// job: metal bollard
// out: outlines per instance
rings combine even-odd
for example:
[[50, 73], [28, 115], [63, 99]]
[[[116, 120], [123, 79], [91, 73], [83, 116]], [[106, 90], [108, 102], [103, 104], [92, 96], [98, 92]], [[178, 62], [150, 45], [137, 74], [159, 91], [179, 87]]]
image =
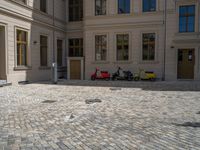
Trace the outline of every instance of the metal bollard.
[[53, 73], [53, 83], [56, 84], [57, 84], [58, 79], [57, 74], [57, 63], [52, 63]]

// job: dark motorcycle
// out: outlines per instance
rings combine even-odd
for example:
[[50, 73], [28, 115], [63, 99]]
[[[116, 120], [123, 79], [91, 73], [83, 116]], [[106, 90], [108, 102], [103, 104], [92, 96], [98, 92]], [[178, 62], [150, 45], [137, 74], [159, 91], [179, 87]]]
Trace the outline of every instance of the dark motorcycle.
[[112, 76], [112, 80], [123, 80], [132, 81], [133, 79], [133, 73], [132, 75], [131, 71], [123, 71], [119, 66], [117, 72], [115, 72]]

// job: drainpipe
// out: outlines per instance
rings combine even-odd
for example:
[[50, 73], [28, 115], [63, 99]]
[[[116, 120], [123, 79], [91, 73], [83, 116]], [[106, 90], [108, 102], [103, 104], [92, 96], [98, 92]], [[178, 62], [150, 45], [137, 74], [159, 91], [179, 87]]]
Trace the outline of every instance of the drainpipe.
[[54, 84], [57, 84], [57, 63], [55, 61], [55, 10], [54, 3], [55, 5], [55, 0], [53, 0], [53, 52], [52, 50], [53, 55], [53, 59], [52, 62], [53, 60], [52, 67], [52, 80]]
[[167, 0], [165, 0], [164, 5], [164, 22], [163, 20], [164, 26], [164, 47], [163, 62], [163, 68], [162, 81], [165, 81], [165, 77], [166, 67], [166, 48], [167, 42], [166, 44], [167, 40]]

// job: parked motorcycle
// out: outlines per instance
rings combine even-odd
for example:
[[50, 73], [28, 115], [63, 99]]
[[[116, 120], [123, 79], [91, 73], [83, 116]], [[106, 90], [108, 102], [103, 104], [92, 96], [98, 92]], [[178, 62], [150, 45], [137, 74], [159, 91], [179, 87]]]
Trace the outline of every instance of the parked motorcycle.
[[155, 81], [156, 79], [156, 74], [152, 71], [146, 71], [143, 69], [139, 69], [139, 72], [134, 74], [134, 78], [133, 76], [134, 80], [134, 81], [145, 80]]
[[97, 68], [96, 67], [95, 71], [91, 76], [91, 80], [93, 80], [93, 81], [98, 79], [109, 80], [110, 80], [110, 75], [108, 71], [101, 71]]
[[118, 69], [112, 76], [112, 80], [123, 80], [132, 81], [133, 79], [133, 73], [132, 75], [131, 71], [123, 71], [119, 66]]

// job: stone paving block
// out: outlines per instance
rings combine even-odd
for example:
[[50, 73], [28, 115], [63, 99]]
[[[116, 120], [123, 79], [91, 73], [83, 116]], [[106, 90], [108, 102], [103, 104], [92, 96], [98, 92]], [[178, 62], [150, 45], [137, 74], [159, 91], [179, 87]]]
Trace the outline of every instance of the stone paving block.
[[[200, 112], [200, 83], [186, 82], [156, 82], [153, 84], [150, 82], [111, 82], [107, 83], [101, 82], [95, 82], [95, 86], [92, 82], [87, 81], [77, 82], [76, 83], [83, 86], [69, 85], [74, 82], [59, 83], [58, 85], [44, 84], [34, 84], [5, 87], [0, 89], [0, 149], [23, 150], [21, 149], [42, 150], [75, 150], [79, 149], [90, 150], [96, 149], [121, 150], [138, 150], [142, 149], [149, 150], [157, 150], [192, 149], [196, 150], [200, 149], [200, 128], [197, 126], [200, 121], [200, 115], [197, 113]], [[95, 99], [101, 100], [101, 103], [86, 104], [84, 100], [90, 100]], [[70, 121], [65, 121], [65, 118], [73, 113], [75, 117]], [[55, 100], [55, 103], [41, 103], [46, 100]], [[118, 87], [122, 90], [111, 90], [109, 89]], [[88, 84], [94, 86], [84, 86]]]

